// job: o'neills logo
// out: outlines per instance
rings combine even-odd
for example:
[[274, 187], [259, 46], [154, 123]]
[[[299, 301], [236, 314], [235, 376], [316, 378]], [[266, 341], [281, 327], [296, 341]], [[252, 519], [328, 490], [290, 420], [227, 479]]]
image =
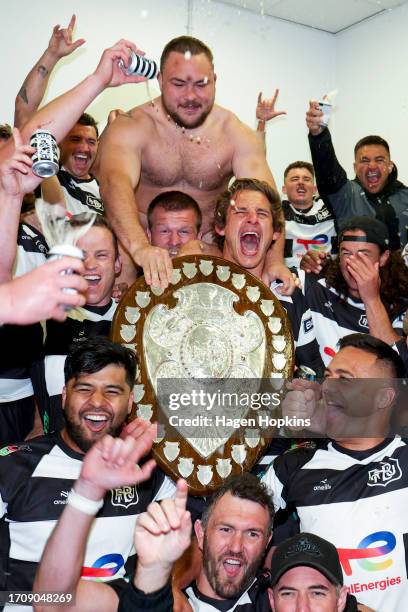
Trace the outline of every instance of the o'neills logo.
[[138, 494], [136, 489], [136, 485], [131, 486], [123, 486], [123, 487], [111, 490], [111, 501], [112, 505], [127, 508], [138, 503]]
[[322, 554], [318, 545], [309, 540], [307, 537], [302, 537], [297, 543], [292, 545], [285, 553], [285, 557], [289, 558], [296, 555], [301, 554], [306, 554], [310, 555], [314, 557], [321, 557]]

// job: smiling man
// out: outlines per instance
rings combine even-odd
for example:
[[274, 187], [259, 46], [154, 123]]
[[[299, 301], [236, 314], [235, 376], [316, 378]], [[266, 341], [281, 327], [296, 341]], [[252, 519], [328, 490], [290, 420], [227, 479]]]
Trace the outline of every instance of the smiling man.
[[[95, 338], [76, 345], [68, 355], [65, 366], [65, 387], [63, 392], [65, 425], [61, 433], [35, 438], [23, 444], [7, 446], [0, 450], [0, 512], [3, 536], [0, 540], [0, 590], [15, 590], [32, 591], [35, 573], [45, 545], [69, 499], [69, 492], [80, 473], [85, 453], [108, 434], [117, 436], [131, 409], [136, 371], [136, 359], [131, 351], [104, 338]], [[170, 496], [176, 488], [159, 470], [155, 470], [151, 479], [138, 485], [122, 487], [118, 482], [106, 494], [95, 510], [96, 518], [86, 548], [85, 558], [79, 562], [80, 574], [88, 580], [80, 580], [76, 596], [77, 610], [83, 612], [116, 609], [118, 602], [118, 594], [127, 584], [123, 579], [134, 552], [131, 535], [134, 529], [137, 515], [144, 511], [152, 500]], [[130, 434], [135, 437], [144, 432], [150, 440], [149, 448], [157, 432], [154, 427], [142, 423]], [[32, 610], [29, 606], [6, 606], [6, 610]], [[89, 510], [89, 497], [84, 507]], [[69, 541], [63, 548], [71, 547]]]
[[345, 583], [350, 591], [360, 602], [377, 610], [403, 610], [407, 599], [408, 586], [406, 570], [405, 540], [408, 527], [406, 515], [401, 510], [408, 501], [408, 482], [405, 476], [408, 459], [407, 441], [390, 433], [391, 421], [398, 392], [396, 380], [404, 376], [403, 364], [397, 353], [385, 343], [369, 335], [356, 333], [343, 337], [339, 344], [341, 348], [328, 365], [323, 385], [308, 381], [296, 380], [282, 403], [282, 410], [285, 415], [311, 418], [310, 429], [322, 438], [315, 444], [293, 450], [275, 459], [263, 478], [273, 496], [276, 511], [280, 508], [298, 512], [300, 531], [313, 533], [332, 542], [338, 550]]
[[[120, 116], [105, 130], [101, 140], [95, 165], [107, 214], [120, 241], [131, 255], [135, 263], [142, 267], [148, 284], [167, 286], [171, 279], [171, 261], [167, 249], [151, 246], [145, 233], [147, 208], [154, 197], [168, 189], [184, 191], [199, 203], [203, 218], [202, 229], [204, 236], [210, 232], [212, 210], [217, 196], [227, 185], [232, 176], [252, 176], [267, 181], [274, 189], [275, 183], [266, 160], [262, 144], [253, 131], [242, 123], [234, 114], [214, 103], [216, 78], [211, 50], [200, 40], [185, 35], [168, 42], [161, 56], [159, 80], [161, 96]], [[273, 246], [268, 265], [270, 276], [284, 280], [288, 288], [293, 285], [292, 277], [283, 263], [283, 236], [277, 245]]]
[[405, 212], [408, 206], [408, 188], [397, 179], [397, 167], [391, 159], [389, 145], [382, 137], [375, 135], [366, 136], [358, 141], [354, 149], [354, 168], [356, 176], [353, 180], [348, 180], [346, 173], [337, 160], [328, 128], [321, 125], [323, 113], [317, 101], [312, 101], [306, 116], [306, 122], [309, 129], [309, 143], [319, 192], [322, 197], [327, 197], [340, 224], [350, 216], [365, 215], [375, 217], [387, 224], [390, 240], [390, 249], [396, 249], [407, 243], [406, 217]]
[[[113, 289], [117, 278], [121, 270], [121, 265], [116, 238], [104, 216], [97, 215], [94, 224], [78, 242], [77, 246], [83, 250], [85, 271], [83, 277], [88, 281], [88, 287], [85, 305], [69, 312], [66, 320], [62, 323], [48, 320], [46, 324], [45, 357], [44, 364], [46, 395], [41, 403], [47, 431], [60, 430], [63, 424], [61, 406], [61, 394], [64, 383], [63, 374], [65, 357], [71, 344], [78, 344], [93, 336], [109, 336], [111, 323], [117, 304], [112, 297]], [[72, 224], [82, 223], [80, 214], [71, 220]]]

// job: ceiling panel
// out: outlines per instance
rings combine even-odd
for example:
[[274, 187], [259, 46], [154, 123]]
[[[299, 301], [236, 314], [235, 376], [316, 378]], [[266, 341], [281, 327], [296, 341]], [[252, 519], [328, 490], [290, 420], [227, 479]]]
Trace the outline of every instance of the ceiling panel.
[[290, 21], [298, 24], [323, 30], [333, 34], [337, 33], [363, 20], [370, 18], [387, 10], [391, 10], [400, 5], [405, 4], [408, 0], [343, 0], [339, 3], [339, 0], [218, 0], [222, 3], [235, 6], [239, 9], [246, 9], [261, 15], [266, 15]]

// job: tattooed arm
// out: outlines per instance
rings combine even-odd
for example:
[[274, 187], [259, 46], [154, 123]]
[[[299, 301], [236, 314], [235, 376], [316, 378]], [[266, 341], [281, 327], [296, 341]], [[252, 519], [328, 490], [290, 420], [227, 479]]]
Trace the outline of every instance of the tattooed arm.
[[60, 59], [70, 54], [85, 42], [84, 38], [73, 42], [72, 35], [76, 19], [75, 15], [73, 15], [67, 28], [61, 28], [58, 24], [54, 28], [47, 48], [26, 77], [22, 86], [16, 97], [14, 125], [21, 129], [37, 110], [43, 98], [51, 72]]

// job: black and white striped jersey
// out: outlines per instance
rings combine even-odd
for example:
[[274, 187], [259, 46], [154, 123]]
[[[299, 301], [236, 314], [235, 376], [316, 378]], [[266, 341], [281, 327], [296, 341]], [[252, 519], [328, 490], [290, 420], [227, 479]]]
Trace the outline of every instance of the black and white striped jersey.
[[[58, 434], [51, 436], [43, 436], [18, 445], [10, 445], [0, 450], [0, 523], [0, 590], [24, 590], [31, 591], [36, 569], [46, 543], [67, 502], [67, 495], [80, 473], [83, 456], [67, 446]], [[125, 566], [129, 558], [134, 555], [133, 536], [137, 515], [145, 511], [147, 506], [152, 500], [170, 497], [174, 494], [175, 484], [157, 469], [151, 479], [136, 486], [125, 486], [111, 491], [106, 495], [104, 505], [97, 515], [88, 540], [81, 576], [92, 580], [108, 581], [123, 577], [126, 572]], [[9, 609], [20, 610], [14, 606]]]
[[104, 214], [104, 206], [101, 199], [99, 189], [99, 184], [95, 176], [88, 179], [82, 179], [74, 176], [62, 167], [57, 176], [64, 193], [66, 207], [71, 216], [85, 212], [96, 212], [100, 214]]
[[[325, 279], [312, 274], [306, 274], [302, 269], [298, 272], [306, 302], [306, 306], [310, 309], [317, 341], [320, 349], [320, 354], [326, 366], [337, 351], [337, 343], [343, 337], [354, 332], [369, 333], [369, 326], [364, 303], [354, 300], [350, 297], [344, 299], [339, 296], [335, 289], [328, 286]], [[402, 333], [402, 319], [408, 304], [404, 304], [401, 308], [401, 312], [392, 320], [392, 325], [397, 333]]]
[[296, 209], [289, 201], [283, 201], [282, 206], [285, 219], [285, 253], [284, 251], [285, 264], [289, 267], [299, 267], [302, 258], [308, 250], [327, 253], [331, 253], [333, 244], [336, 237], [335, 218], [332, 212], [322, 200], [313, 201], [312, 207], [305, 211]]
[[319, 377], [323, 373], [324, 367], [322, 360], [319, 353], [319, 347], [316, 340], [316, 333], [313, 322], [312, 314], [306, 303], [303, 295], [300, 289], [297, 287], [291, 296], [281, 295], [277, 289], [281, 283], [275, 281], [271, 284], [270, 288], [274, 294], [279, 300], [286, 311], [292, 327], [292, 331], [295, 345], [295, 360], [297, 366], [304, 365], [314, 370]]
[[[33, 388], [29, 372], [31, 364], [42, 356], [43, 333], [40, 323], [25, 326], [13, 325], [5, 325], [0, 328], [0, 344], [2, 348], [0, 352], [0, 403], [16, 401], [33, 395]], [[17, 241], [17, 250], [13, 268], [13, 278], [19, 277], [45, 263], [48, 247], [43, 236], [32, 226], [24, 223], [19, 226]]]
[[276, 510], [283, 508], [295, 509], [299, 517], [300, 530], [314, 533], [332, 542], [337, 547], [342, 565], [345, 583], [358, 600], [376, 610], [393, 611], [405, 611], [408, 598], [408, 515], [406, 511], [408, 503], [408, 448], [406, 440], [396, 437], [366, 451], [350, 451], [331, 441], [320, 441], [315, 447], [299, 448], [287, 452], [275, 459], [262, 479], [272, 493]]

